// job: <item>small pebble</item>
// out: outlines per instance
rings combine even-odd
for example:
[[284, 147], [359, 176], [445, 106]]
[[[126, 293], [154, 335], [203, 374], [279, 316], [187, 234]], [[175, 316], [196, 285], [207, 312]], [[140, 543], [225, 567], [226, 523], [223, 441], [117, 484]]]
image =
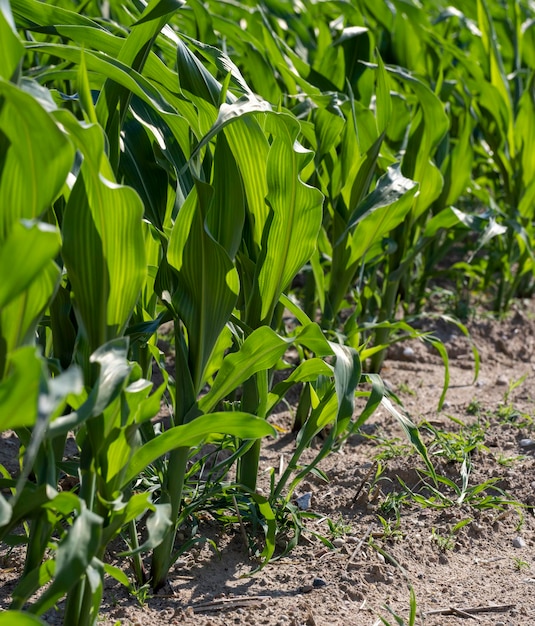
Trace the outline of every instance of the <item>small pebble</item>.
[[511, 449], [515, 447], [515, 446], [514, 442], [508, 441], [504, 443], [504, 448], [507, 449]]
[[531, 439], [527, 438], [523, 438], [525, 439], [521, 439], [519, 443], [520, 447], [527, 448], [529, 448], [535, 446], [535, 441]]
[[510, 383], [509, 382], [506, 376], [502, 374], [503, 375], [498, 376], [496, 383], [499, 386], [506, 386]]
[[309, 509], [311, 504], [312, 494], [311, 492], [307, 492], [296, 498], [296, 503], [299, 509], [303, 510], [307, 510]]
[[451, 408], [451, 403], [448, 401], [444, 401], [442, 405], [442, 409], [447, 409]]
[[506, 623], [503, 621], [497, 621], [496, 623], [495, 621], [495, 626], [506, 626]]
[[403, 355], [406, 359], [410, 360], [414, 359], [415, 353], [414, 349], [408, 346], [403, 349]]
[[312, 585], [315, 588], [319, 588], [323, 587], [327, 585], [327, 582], [323, 579], [319, 577], [315, 577], [317, 578], [314, 578]]
[[333, 539], [332, 544], [335, 546], [333, 547], [339, 548], [343, 547], [345, 544], [345, 540], [342, 538], [340, 537]]
[[512, 542], [513, 547], [518, 548], [525, 548], [526, 546], [526, 544], [523, 538], [519, 536], [518, 536], [514, 538]]

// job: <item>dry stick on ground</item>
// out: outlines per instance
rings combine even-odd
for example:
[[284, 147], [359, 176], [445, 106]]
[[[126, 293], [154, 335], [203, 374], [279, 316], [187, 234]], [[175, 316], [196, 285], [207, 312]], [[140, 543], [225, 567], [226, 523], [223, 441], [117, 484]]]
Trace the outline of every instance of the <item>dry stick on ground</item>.
[[357, 501], [360, 494], [364, 486], [371, 475], [374, 470], [375, 472], [375, 470], [377, 466], [377, 462], [375, 460], [370, 467], [368, 471], [361, 482], [361, 483], [354, 496], [353, 497], [352, 502], [354, 503]]
[[436, 609], [425, 612], [425, 616], [432, 615], [443, 615], [466, 614], [462, 616], [466, 616], [473, 617], [474, 614], [492, 612], [505, 612], [515, 607], [515, 604], [508, 604], [504, 605], [495, 605], [475, 607], [466, 607], [460, 608], [450, 607], [442, 609]]
[[368, 528], [366, 532], [359, 542], [351, 555], [348, 560], [346, 564], [346, 569], [347, 569], [354, 559], [358, 553], [365, 541], [367, 540], [371, 533], [373, 528], [373, 522]]
[[271, 596], [236, 596], [238, 597], [227, 598], [223, 598], [191, 605], [191, 609], [196, 613], [203, 612], [225, 610], [230, 610], [242, 607], [258, 606], [264, 602], [271, 600]]

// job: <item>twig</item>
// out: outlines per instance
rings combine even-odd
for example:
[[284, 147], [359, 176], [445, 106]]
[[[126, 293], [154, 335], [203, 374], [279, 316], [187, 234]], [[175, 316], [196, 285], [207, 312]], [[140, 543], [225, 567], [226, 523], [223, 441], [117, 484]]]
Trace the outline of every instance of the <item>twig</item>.
[[368, 528], [366, 532], [357, 545], [346, 564], [346, 570], [356, 556], [359, 551], [366, 540], [367, 540], [371, 533], [373, 528], [373, 522]]
[[200, 612], [230, 610], [241, 607], [253, 606], [257, 606], [263, 602], [271, 599], [271, 596], [237, 596], [239, 597], [227, 598], [223, 598], [211, 601], [203, 602], [191, 605], [191, 608], [195, 613]]
[[361, 482], [352, 500], [353, 503], [356, 502], [367, 480], [368, 480], [372, 473], [375, 469], [377, 465], [377, 461], [373, 462], [368, 471]]
[[477, 620], [475, 621], [480, 621], [480, 618], [479, 618], [475, 615], [467, 612], [461, 609], [454, 607], [450, 607], [452, 614], [467, 618]]
[[240, 528], [245, 549], [250, 556], [250, 554], [247, 535], [239, 509], [235, 495], [233, 493], [232, 497], [233, 501], [235, 507]]
[[492, 612], [505, 612], [515, 607], [514, 603], [504, 605], [493, 605], [487, 606], [459, 608], [451, 607], [432, 610], [425, 612], [425, 615], [448, 615], [464, 613], [464, 617], [468, 616], [472, 617], [474, 614]]

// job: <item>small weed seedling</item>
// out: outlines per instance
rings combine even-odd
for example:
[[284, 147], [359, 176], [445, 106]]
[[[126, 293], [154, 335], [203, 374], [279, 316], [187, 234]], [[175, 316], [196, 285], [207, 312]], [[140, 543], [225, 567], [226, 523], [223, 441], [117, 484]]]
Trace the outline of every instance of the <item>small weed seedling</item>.
[[518, 557], [514, 557], [513, 560], [514, 568], [519, 572], [525, 571], [530, 569], [530, 564], [522, 559]]
[[327, 517], [327, 524], [331, 535], [333, 539], [342, 537], [351, 532], [352, 526], [349, 524], [340, 516], [337, 521]]

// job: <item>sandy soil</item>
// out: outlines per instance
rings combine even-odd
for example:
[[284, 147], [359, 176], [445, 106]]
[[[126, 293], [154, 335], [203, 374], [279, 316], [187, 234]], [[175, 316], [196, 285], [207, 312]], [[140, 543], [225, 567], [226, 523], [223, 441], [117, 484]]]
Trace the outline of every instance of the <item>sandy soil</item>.
[[[417, 605], [416, 625], [451, 626], [473, 620], [485, 625], [527, 626], [535, 624], [535, 398], [533, 392], [535, 361], [535, 303], [518, 305], [504, 322], [482, 317], [468, 324], [482, 361], [478, 380], [473, 382], [474, 362], [469, 342], [454, 326], [429, 319], [422, 324], [443, 339], [450, 357], [451, 381], [443, 410], [436, 411], [445, 371], [438, 354], [419, 341], [404, 342], [391, 349], [381, 374], [420, 428], [438, 474], [460, 485], [462, 450], [473, 446], [469, 494], [460, 505], [451, 491], [452, 505], [434, 509], [414, 500], [433, 497], [422, 460], [411, 448], [397, 422], [383, 407], [372, 416], [361, 431], [319, 465], [330, 481], [326, 483], [314, 475], [301, 484], [297, 496], [311, 494], [309, 512], [318, 515], [306, 522], [309, 531], [291, 553], [250, 576], [256, 564], [249, 559], [239, 527], [224, 528], [207, 515], [201, 518], [198, 534], [214, 540], [218, 553], [207, 543], [197, 545], [179, 559], [162, 594], [135, 599], [113, 580], [107, 580], [100, 625], [165, 624], [203, 625], [260, 624], [271, 626], [375, 625], [381, 616], [391, 624], [397, 623], [388, 607], [408, 623], [411, 587], [414, 591]], [[295, 442], [290, 432], [264, 444], [261, 482], [265, 483], [270, 466], [277, 468], [291, 455]], [[8, 607], [10, 591], [16, 582], [20, 556], [16, 552], [0, 561], [0, 607]], [[288, 427], [288, 414], [279, 413], [272, 418], [284, 429]], [[0, 460], [15, 444], [7, 437], [2, 440]], [[57, 612], [46, 615], [48, 623], [61, 623], [61, 603]], [[327, 548], [312, 532], [322, 534], [333, 543], [334, 549]], [[477, 487], [490, 480], [494, 481], [478, 494]], [[0, 547], [0, 557], [6, 555], [5, 545]], [[469, 615], [466, 609], [482, 609]], [[480, 501], [488, 495], [487, 506]]]

